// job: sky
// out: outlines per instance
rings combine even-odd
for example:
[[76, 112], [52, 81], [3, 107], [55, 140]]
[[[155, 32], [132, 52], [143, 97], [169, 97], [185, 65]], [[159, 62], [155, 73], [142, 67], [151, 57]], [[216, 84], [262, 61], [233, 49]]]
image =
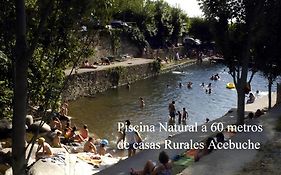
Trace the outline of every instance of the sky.
[[197, 0], [164, 0], [170, 4], [170, 5], [179, 7], [187, 13], [189, 17], [202, 17], [203, 15], [203, 14], [199, 7]]

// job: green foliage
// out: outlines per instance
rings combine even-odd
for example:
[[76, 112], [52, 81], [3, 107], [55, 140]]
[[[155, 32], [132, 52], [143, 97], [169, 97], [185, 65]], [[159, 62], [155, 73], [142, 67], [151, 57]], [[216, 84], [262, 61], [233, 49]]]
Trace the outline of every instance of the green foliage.
[[109, 77], [110, 83], [111, 81], [112, 86], [117, 86], [119, 85], [119, 81], [122, 74], [126, 74], [124, 72], [125, 68], [120, 66], [112, 68], [111, 68], [107, 70], [107, 73]]
[[189, 32], [188, 30], [189, 35], [202, 41], [203, 42], [208, 42], [213, 41], [213, 36], [211, 32], [211, 23], [206, 20], [202, 18], [191, 18], [190, 21], [190, 25]]
[[257, 26], [255, 24], [258, 18], [259, 14], [259, 9], [260, 1], [248, 0], [227, 0], [223, 1], [217, 0], [200, 0], [201, 7], [208, 21], [212, 22], [214, 35], [217, 47], [221, 52], [224, 58], [226, 64], [229, 68], [229, 72], [233, 78], [236, 87], [238, 99], [237, 102], [237, 124], [244, 124], [245, 96], [245, 89], [247, 82], [248, 72], [249, 68], [248, 66], [253, 55], [252, 51], [253, 45], [253, 40], [256, 36], [255, 30]]
[[173, 30], [170, 39], [170, 41], [175, 44], [178, 43], [178, 39], [179, 39], [181, 35], [182, 37], [182, 33], [186, 31], [188, 26], [189, 20], [187, 16], [178, 8], [172, 8], [171, 11], [171, 25], [173, 26]]
[[5, 117], [9, 117], [9, 119], [12, 115], [12, 106], [11, 108], [12, 101], [12, 97], [13, 93], [10, 87], [9, 77], [6, 76], [9, 75], [9, 68], [11, 63], [10, 62], [6, 55], [2, 52], [0, 50], [0, 65], [1, 69], [0, 78], [0, 119]]
[[[156, 48], [163, 47], [168, 43], [175, 43], [186, 29], [188, 21], [187, 16], [179, 9], [170, 7], [167, 3], [161, 0], [157, 1], [145, 0], [87, 0], [83, 1], [75, 0], [71, 1], [51, 0], [47, 1], [31, 0], [25, 0], [27, 19], [27, 36], [29, 65], [28, 68], [28, 101], [29, 105], [41, 105], [48, 101], [50, 101], [47, 107], [56, 106], [56, 100], [59, 95], [65, 79], [64, 70], [78, 63], [79, 58], [87, 58], [93, 54], [92, 44], [96, 38], [97, 30], [94, 26], [99, 26], [103, 29], [107, 25], [113, 20], [121, 20], [129, 23], [132, 27], [111, 30], [113, 47], [116, 54], [120, 45], [120, 36], [124, 34], [139, 45], [140, 48], [150, 45]], [[1, 3], [2, 12], [0, 15], [0, 49], [6, 57], [5, 61], [1, 60], [1, 95], [4, 94], [1, 99], [1, 103], [0, 110], [11, 111], [12, 87], [12, 62], [14, 57], [15, 37], [15, 8], [14, 1], [7, 0]], [[87, 30], [82, 30], [83, 25], [87, 26]], [[8, 116], [8, 114], [3, 111], [3, 115]], [[5, 58], [1, 54], [1, 59]]]
[[143, 34], [139, 29], [140, 28], [134, 27], [127, 27], [129, 28], [125, 28], [123, 31], [125, 35], [126, 35], [141, 48], [143, 48], [149, 45], [145, 38]]
[[[81, 24], [82, 19], [88, 15], [89, 15], [90, 1], [85, 1], [81, 2], [77, 1], [56, 1], [51, 6], [53, 9], [48, 16], [42, 34], [39, 38], [36, 49], [34, 50], [33, 57], [30, 62], [29, 67], [29, 75], [28, 79], [29, 85], [29, 100], [32, 105], [42, 104], [48, 100], [50, 101], [49, 108], [57, 104], [56, 100], [63, 85], [63, 81], [65, 77], [64, 71], [71, 63], [76, 64], [77, 58], [90, 56], [90, 52], [88, 49], [84, 49], [86, 44], [86, 31], [82, 31]], [[27, 8], [30, 20], [28, 24], [29, 30], [28, 34], [30, 37], [31, 43], [37, 28], [32, 26], [38, 26], [40, 16], [36, 15], [45, 12], [32, 6]]]
[[[132, 22], [133, 26], [135, 24], [139, 29], [147, 42], [154, 48], [158, 48], [167, 46], [177, 42], [183, 32], [186, 32], [189, 22], [188, 17], [184, 14], [182, 10], [172, 7], [167, 3], [162, 0], [155, 1], [147, 0], [148, 1], [140, 0], [134, 1], [132, 0], [124, 2], [124, 0], [118, 0], [115, 5], [115, 9], [117, 9], [113, 15], [114, 19], [128, 22]], [[138, 34], [138, 41], [142, 36]], [[140, 40], [143, 41], [143, 39]]]
[[152, 71], [156, 73], [159, 73], [161, 70], [161, 62], [157, 60], [156, 60], [152, 62]]
[[121, 35], [122, 29], [113, 29], [111, 30], [110, 31], [111, 40], [112, 44], [111, 43], [112, 47], [113, 53], [115, 55], [118, 55], [118, 50], [121, 46], [121, 37], [120, 39]]
[[91, 17], [93, 21], [91, 22], [97, 23], [102, 26], [108, 25], [111, 20], [112, 16], [114, 12], [113, 10], [115, 2], [114, 0], [93, 0], [92, 3], [93, 4], [92, 13]]
[[[89, 44], [89, 32], [81, 30], [83, 20], [88, 19], [93, 6], [91, 0], [81, 1], [64, 1], [54, 0], [46, 1], [28, 0], [26, 3], [28, 52], [27, 57], [29, 58], [28, 83], [28, 101], [29, 105], [38, 105], [48, 103], [47, 107], [53, 107], [57, 106], [57, 101], [61, 91], [65, 77], [64, 70], [77, 62], [78, 58], [83, 57], [87, 57], [92, 54]], [[0, 110], [2, 111], [1, 116], [9, 117], [11, 112], [12, 90], [13, 79], [11, 65], [14, 56], [15, 38], [15, 10], [14, 1], [5, 1], [1, 5], [5, 11], [0, 16], [0, 49], [3, 53], [1, 53], [1, 70], [0, 74], [1, 80], [1, 103]]]
[[256, 68], [264, 73], [265, 77], [267, 77], [271, 82], [275, 80], [277, 76], [281, 74], [281, 61], [279, 52], [281, 47], [281, 36], [280, 32], [281, 28], [281, 10], [280, 12], [281, 5], [281, 1], [269, 1], [268, 3], [264, 4], [263, 9], [263, 16], [259, 20], [257, 25], [258, 25], [260, 29], [258, 33], [259, 38], [258, 36], [255, 40], [255, 57], [257, 58], [255, 64]]

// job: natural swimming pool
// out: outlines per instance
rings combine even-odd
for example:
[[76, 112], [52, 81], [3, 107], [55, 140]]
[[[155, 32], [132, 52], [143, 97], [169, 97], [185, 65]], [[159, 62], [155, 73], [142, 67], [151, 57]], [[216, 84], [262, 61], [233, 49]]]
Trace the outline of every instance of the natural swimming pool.
[[[115, 141], [117, 133], [117, 123], [125, 121], [127, 119], [131, 120], [133, 124], [155, 125], [156, 131], [159, 131], [159, 122], [164, 123], [168, 121], [168, 105], [173, 99], [175, 102], [176, 109], [181, 111], [184, 106], [189, 114], [187, 124], [193, 124], [196, 122], [200, 124], [204, 123], [206, 118], [215, 119], [222, 116], [231, 108], [236, 108], [236, 91], [225, 88], [227, 83], [232, 82], [232, 77], [227, 73], [228, 69], [222, 65], [213, 65], [205, 64], [203, 65], [193, 65], [185, 67], [179, 67], [178, 70], [170, 72], [151, 78], [139, 81], [131, 85], [129, 89], [125, 87], [121, 87], [116, 89], [111, 89], [99, 94], [94, 98], [81, 98], [70, 103], [69, 111], [69, 115], [73, 117], [73, 122], [80, 128], [84, 122], [88, 125], [90, 132], [97, 134], [101, 138], [105, 138], [111, 141]], [[267, 81], [262, 75], [257, 73], [252, 81], [251, 85], [253, 91], [260, 90], [264, 95], [267, 88]], [[143, 132], [142, 135], [147, 141], [162, 141], [172, 133], [166, 132]], [[205, 88], [200, 86], [203, 81], [207, 85], [212, 82], [212, 94], [205, 94]], [[211, 81], [209, 76], [218, 73], [220, 77], [220, 81]], [[139, 97], [143, 97], [145, 104], [145, 108], [140, 108], [139, 101]], [[192, 90], [187, 88], [187, 82], [193, 82]], [[180, 89], [179, 83], [184, 84]], [[274, 90], [276, 89], [274, 85]]]

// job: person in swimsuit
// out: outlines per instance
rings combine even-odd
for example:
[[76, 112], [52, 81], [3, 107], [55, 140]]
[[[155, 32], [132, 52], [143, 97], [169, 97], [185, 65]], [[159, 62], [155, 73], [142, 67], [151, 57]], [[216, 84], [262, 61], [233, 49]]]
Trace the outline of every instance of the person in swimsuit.
[[151, 160], [147, 161], [143, 169], [144, 170], [140, 170], [136, 171], [133, 169], [131, 169], [131, 175], [144, 175], [148, 174], [153, 175], [172, 175], [172, 164], [170, 159], [169, 158], [169, 157], [165, 151], [161, 151], [159, 155], [159, 165], [157, 165], [153, 162]]
[[139, 98], [140, 104], [140, 108], [143, 108], [145, 105], [144, 99], [141, 97]]
[[84, 152], [86, 152], [97, 153], [97, 149], [93, 142], [94, 142], [94, 139], [91, 137], [90, 136], [88, 140], [84, 145], [84, 150], [83, 148]]
[[[40, 158], [51, 157], [53, 154], [51, 146], [47, 143], [46, 143], [44, 138], [42, 137], [41, 137], [36, 141], [38, 142], [38, 146], [37, 150], [35, 154], [36, 156], [36, 160], [39, 160]], [[40, 151], [41, 150], [43, 151]]]
[[89, 136], [89, 132], [88, 128], [86, 124], [85, 125], [84, 123], [83, 128], [81, 128], [79, 132], [81, 136], [84, 140], [87, 140]]
[[56, 148], [61, 148], [62, 147], [60, 138], [62, 133], [61, 131], [57, 131], [57, 132], [52, 142], [52, 146]]
[[132, 123], [128, 120], [125, 121], [126, 127], [128, 129], [124, 129], [123, 134], [123, 143], [127, 143], [128, 145], [128, 157], [134, 156], [136, 153], [136, 148], [138, 143], [141, 142], [141, 138], [138, 132], [137, 132], [130, 126], [131, 124]]
[[183, 108], [182, 119], [184, 121], [186, 121], [188, 116], [188, 111], [187, 113], [186, 108]]
[[175, 119], [175, 115], [176, 111], [175, 106], [175, 101], [172, 101], [172, 103], [170, 103], [168, 108], [169, 110], [169, 114], [172, 119]]

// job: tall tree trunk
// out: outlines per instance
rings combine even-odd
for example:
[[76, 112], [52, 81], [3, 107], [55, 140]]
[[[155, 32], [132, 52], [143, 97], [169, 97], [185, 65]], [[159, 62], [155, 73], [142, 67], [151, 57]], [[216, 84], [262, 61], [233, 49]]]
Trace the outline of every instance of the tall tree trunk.
[[270, 74], [268, 78], [268, 109], [271, 109], [272, 105], [271, 107], [272, 103], [271, 105], [272, 101], [271, 93], [272, 89], [272, 75]]
[[244, 88], [240, 85], [242, 84], [238, 85], [237, 90], [237, 123], [236, 121], [237, 125], [239, 125], [244, 124], [244, 120], [245, 106], [245, 95]]
[[26, 36], [26, 23], [25, 4], [25, 0], [16, 0], [16, 46], [15, 51], [14, 74], [14, 87], [13, 110], [13, 117], [12, 124], [13, 128], [12, 139], [12, 167], [14, 175], [21, 175], [25, 174], [26, 167], [25, 150], [25, 141], [26, 135], [25, 137], [26, 132], [25, 125], [27, 98], [27, 75], [28, 61], [26, 55], [27, 51]]
[[249, 58], [249, 49], [245, 49], [245, 56], [243, 60], [241, 71], [241, 77], [239, 78], [237, 78], [237, 114], [237, 125], [239, 125], [244, 124], [245, 110], [245, 90], [247, 83], [248, 70]]

